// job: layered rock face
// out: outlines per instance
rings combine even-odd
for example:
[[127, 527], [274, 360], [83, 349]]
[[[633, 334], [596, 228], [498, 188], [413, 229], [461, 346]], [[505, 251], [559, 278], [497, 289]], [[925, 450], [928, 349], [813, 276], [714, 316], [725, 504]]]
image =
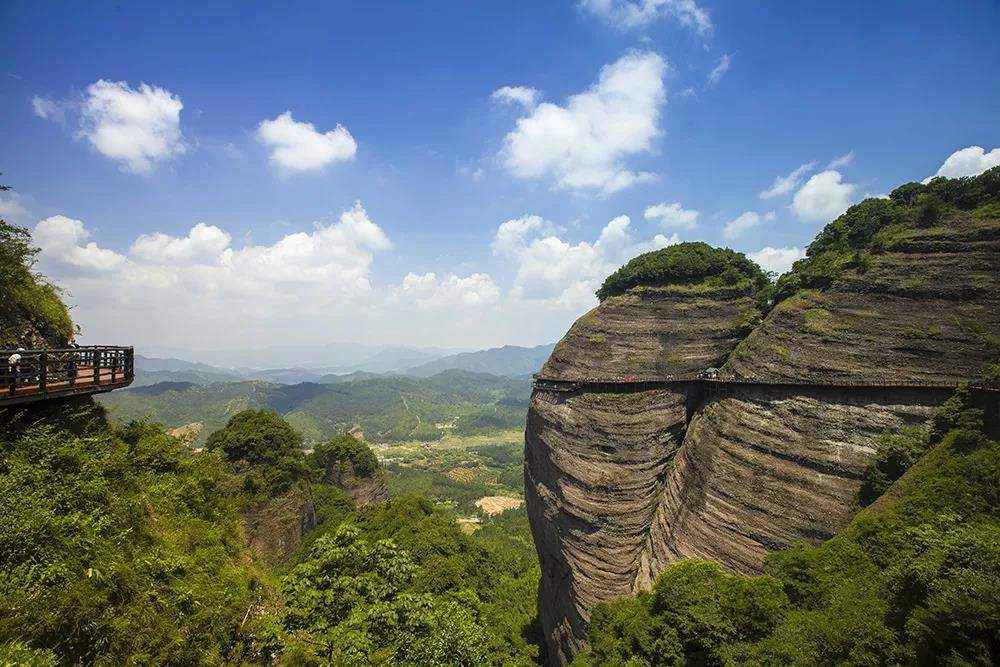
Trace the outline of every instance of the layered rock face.
[[[663, 501], [672, 465], [685, 433], [688, 410], [686, 393], [663, 389], [636, 393], [592, 392], [569, 394], [535, 392], [529, 412], [526, 432], [525, 465], [527, 505], [542, 568], [539, 607], [552, 658], [565, 662], [579, 647], [591, 607], [648, 585], [656, 567], [649, 562], [649, 532]], [[721, 363], [739, 340], [755, 302], [745, 291], [713, 292], [684, 289], [641, 289], [610, 298], [579, 320], [556, 348], [541, 373], [546, 378], [570, 380], [589, 378], [632, 376], [637, 378], [689, 374]]]
[[327, 469], [324, 481], [340, 488], [349, 494], [359, 508], [376, 503], [388, 502], [389, 497], [384, 477], [380, 469], [369, 475], [359, 475], [353, 463], [350, 459], [331, 462]]
[[273, 566], [285, 562], [299, 551], [304, 536], [316, 526], [315, 508], [307, 483], [298, 483], [283, 495], [262, 501], [248, 512], [244, 520], [250, 546], [258, 552], [266, 564]]
[[[741, 387], [716, 396], [683, 386], [637, 393], [596, 392], [585, 386], [571, 394], [535, 391], [528, 417], [525, 454], [526, 499], [542, 570], [539, 611], [552, 663], [567, 663], [585, 644], [587, 618], [594, 605], [649, 588], [659, 572], [677, 558], [702, 556], [743, 574], [760, 571], [765, 554], [802, 540], [819, 541], [834, 535], [854, 514], [856, 492], [884, 431], [921, 423], [951, 392], [942, 388]], [[910, 230], [823, 289], [803, 289], [781, 303], [745, 336], [750, 296], [710, 299], [667, 289], [638, 288], [608, 299], [578, 321], [555, 349], [541, 375], [571, 381], [684, 374], [721, 365], [724, 375], [765, 380], [826, 383], [857, 379], [950, 384], [978, 376], [991, 354], [988, 338], [1000, 332], [1000, 222], [980, 216], [953, 220], [949, 226]]]

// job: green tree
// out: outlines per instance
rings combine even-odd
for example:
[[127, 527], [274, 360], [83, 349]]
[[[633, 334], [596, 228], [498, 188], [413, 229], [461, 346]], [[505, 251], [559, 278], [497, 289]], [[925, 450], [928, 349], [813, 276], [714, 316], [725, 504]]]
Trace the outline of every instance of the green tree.
[[376, 456], [369, 446], [361, 440], [349, 434], [344, 434], [316, 446], [310, 458], [311, 465], [321, 478], [330, 467], [349, 461], [352, 465], [356, 474], [360, 476], [371, 476], [380, 470], [380, 465]]
[[275, 413], [264, 410], [245, 410], [231, 417], [226, 426], [210, 435], [207, 440], [206, 449], [219, 451], [230, 461], [249, 468], [246, 480], [250, 490], [261, 490], [271, 493], [283, 492], [306, 474], [305, 457], [302, 447], [302, 438], [285, 420]]
[[317, 663], [342, 665], [365, 664], [405, 665], [409, 664], [474, 665], [487, 664], [487, 638], [477, 614], [478, 599], [470, 593], [459, 593], [453, 596], [410, 593], [408, 588], [416, 568], [414, 561], [391, 540], [368, 541], [360, 537], [360, 531], [354, 526], [344, 525], [331, 535], [324, 536], [313, 544], [306, 559], [283, 579], [283, 589], [287, 602], [282, 628], [289, 634], [284, 641], [290, 645], [297, 641], [316, 647], [313, 658]]

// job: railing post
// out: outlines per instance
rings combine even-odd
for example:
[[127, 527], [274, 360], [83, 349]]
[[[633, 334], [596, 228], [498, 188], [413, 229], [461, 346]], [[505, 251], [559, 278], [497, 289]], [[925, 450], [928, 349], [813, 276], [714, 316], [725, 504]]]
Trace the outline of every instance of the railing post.
[[42, 351], [39, 355], [39, 389], [40, 393], [46, 393], [47, 371], [47, 365], [48, 361], [46, 352]]

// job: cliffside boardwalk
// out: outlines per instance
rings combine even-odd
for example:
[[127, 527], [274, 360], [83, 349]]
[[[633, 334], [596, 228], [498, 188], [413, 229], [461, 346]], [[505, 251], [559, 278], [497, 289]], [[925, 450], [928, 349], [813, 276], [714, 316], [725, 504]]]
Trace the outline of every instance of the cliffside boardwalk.
[[0, 350], [0, 407], [74, 395], [102, 393], [130, 385], [134, 379], [134, 352], [131, 346], [87, 346], [65, 349], [31, 350]]
[[[701, 374], [677, 375], [655, 377], [589, 378], [574, 380], [547, 378], [535, 373], [533, 385], [534, 390], [553, 392], [574, 392], [582, 389], [640, 391], [659, 388], [668, 388], [678, 385], [699, 385], [706, 389], [709, 395], [725, 394], [734, 389], [749, 386], [861, 388], [907, 389], [920, 388], [953, 390], [958, 387], [958, 383], [952, 382], [903, 380], [891, 378], [849, 378], [820, 381], [801, 381], [781, 379], [727, 377]], [[1000, 393], [1000, 388], [970, 384], [969, 388], [978, 391]]]

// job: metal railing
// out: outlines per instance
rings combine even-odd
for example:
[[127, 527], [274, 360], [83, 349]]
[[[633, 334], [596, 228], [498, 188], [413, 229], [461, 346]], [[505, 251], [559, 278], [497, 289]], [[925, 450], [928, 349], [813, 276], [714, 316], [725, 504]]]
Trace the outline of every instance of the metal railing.
[[95, 393], [129, 385], [134, 379], [134, 352], [131, 346], [82, 346], [66, 349], [0, 350], [0, 404], [29, 401], [51, 396], [86, 393]]

